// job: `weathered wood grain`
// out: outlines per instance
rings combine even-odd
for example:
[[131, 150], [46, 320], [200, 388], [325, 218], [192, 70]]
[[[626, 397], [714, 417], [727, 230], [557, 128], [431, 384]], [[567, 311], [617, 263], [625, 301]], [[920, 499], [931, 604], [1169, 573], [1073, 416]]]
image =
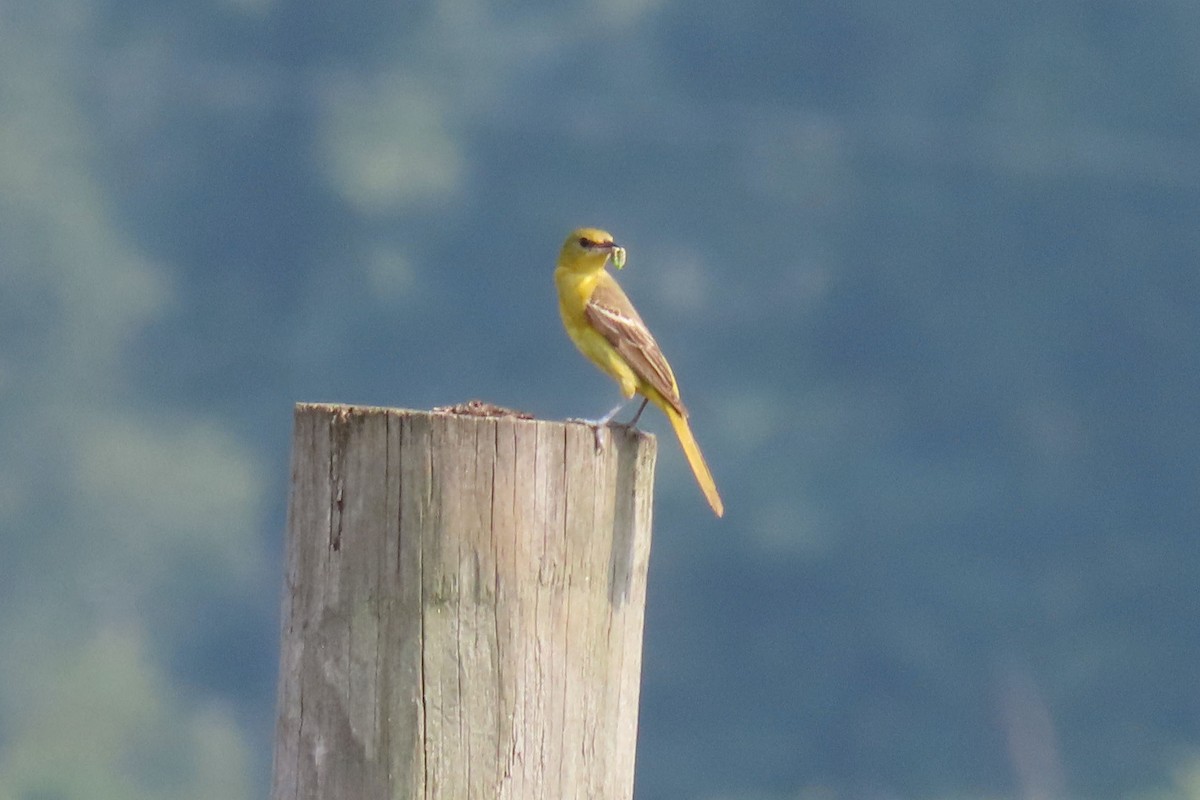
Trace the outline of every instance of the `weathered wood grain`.
[[326, 405], [299, 405], [295, 415], [272, 798], [467, 800], [471, 798], [629, 800], [632, 795], [655, 445], [652, 437], [613, 428], [607, 449], [596, 454], [591, 428], [578, 424]]

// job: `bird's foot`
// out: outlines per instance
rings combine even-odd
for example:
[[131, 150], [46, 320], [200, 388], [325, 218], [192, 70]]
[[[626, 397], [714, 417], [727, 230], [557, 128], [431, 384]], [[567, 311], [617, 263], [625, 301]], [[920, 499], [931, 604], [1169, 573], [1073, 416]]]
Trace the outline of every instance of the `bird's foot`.
[[598, 453], [604, 450], [610, 421], [606, 419], [568, 418], [569, 422], [584, 424], [592, 428], [594, 436], [595, 451]]
[[[583, 423], [593, 428], [595, 440], [595, 447], [597, 454], [605, 449], [605, 442], [608, 432], [607, 428], [611, 425], [624, 428], [629, 426], [612, 422], [613, 418], [624, 406], [626, 402], [622, 402], [602, 417], [598, 419], [573, 418], [569, 421]], [[640, 416], [641, 408], [635, 416], [633, 422]]]

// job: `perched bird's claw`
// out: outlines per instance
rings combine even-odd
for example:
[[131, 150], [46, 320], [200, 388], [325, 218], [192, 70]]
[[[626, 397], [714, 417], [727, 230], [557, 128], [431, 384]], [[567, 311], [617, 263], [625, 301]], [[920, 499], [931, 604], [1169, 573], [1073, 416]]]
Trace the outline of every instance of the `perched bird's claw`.
[[[636, 424], [647, 404], [649, 400], [643, 399], [641, 404], [638, 410], [632, 419], [628, 422], [623, 422], [612, 419], [624, 404], [616, 408], [598, 422], [612, 428], [617, 428], [629, 433], [637, 430]], [[601, 434], [597, 430], [597, 438]], [[598, 439], [598, 450], [599, 448], [599, 438]]]
[[605, 448], [605, 439], [609, 422], [603, 419], [569, 418], [569, 422], [584, 424], [591, 428], [594, 436], [595, 452], [602, 452]]
[[605, 441], [608, 431], [608, 426], [606, 425], [597, 424], [593, 427], [595, 447], [595, 453], [601, 453], [605, 448]]
[[[598, 419], [572, 418], [568, 421], [581, 423], [592, 427], [595, 441], [595, 451], [600, 454], [605, 448], [606, 444], [605, 440], [608, 433], [609, 425], [625, 428], [630, 427], [613, 421], [613, 417], [626, 404], [622, 402], [602, 417]], [[636, 421], [637, 415], [633, 419]], [[640, 417], [640, 408], [638, 413]]]
[[627, 435], [631, 435], [635, 433], [639, 430], [633, 422], [623, 422], [614, 420], [609, 423], [607, 427], [622, 431]]

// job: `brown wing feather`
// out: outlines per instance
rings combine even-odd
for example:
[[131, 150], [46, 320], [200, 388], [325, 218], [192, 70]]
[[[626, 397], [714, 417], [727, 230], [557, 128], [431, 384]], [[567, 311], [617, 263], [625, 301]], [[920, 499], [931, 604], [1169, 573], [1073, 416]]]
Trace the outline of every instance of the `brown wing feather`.
[[652, 387], [685, 418], [687, 413], [681, 401], [673, 372], [653, 337], [627, 297], [616, 282], [605, 273], [596, 286], [587, 304], [585, 311], [588, 320], [622, 356], [639, 377]]

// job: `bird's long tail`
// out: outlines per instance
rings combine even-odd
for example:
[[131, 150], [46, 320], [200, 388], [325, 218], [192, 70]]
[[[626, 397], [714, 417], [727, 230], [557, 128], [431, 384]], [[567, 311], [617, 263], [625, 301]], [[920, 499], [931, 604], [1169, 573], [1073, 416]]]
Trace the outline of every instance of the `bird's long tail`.
[[711, 508], [718, 517], [723, 516], [724, 507], [713, 478], [690, 429], [687, 418], [668, 405], [664, 410], [670, 421], [695, 477]]

